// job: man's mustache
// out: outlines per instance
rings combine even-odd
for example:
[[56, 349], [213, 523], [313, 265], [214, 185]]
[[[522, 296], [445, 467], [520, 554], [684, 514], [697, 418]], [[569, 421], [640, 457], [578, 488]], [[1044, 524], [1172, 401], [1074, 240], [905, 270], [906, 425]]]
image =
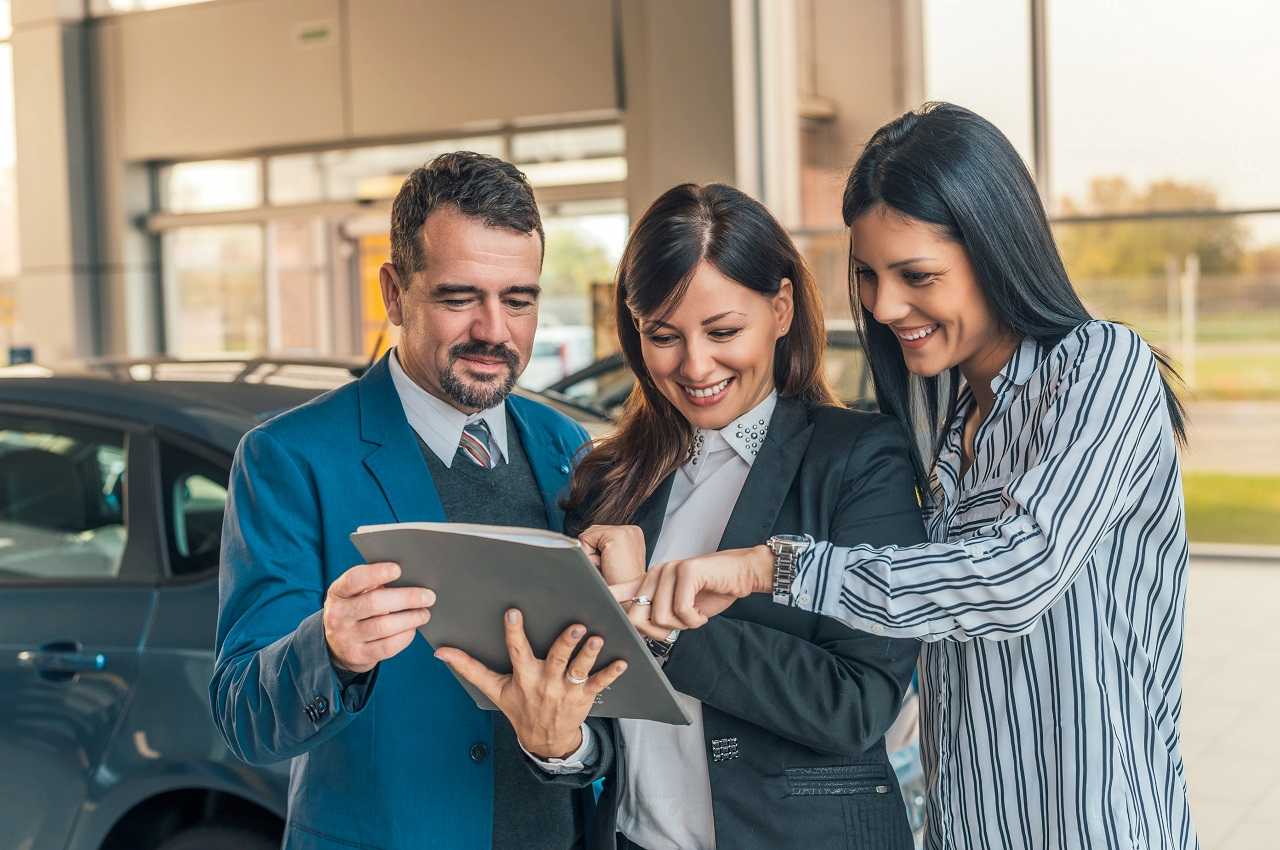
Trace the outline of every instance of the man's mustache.
[[518, 366], [519, 358], [516, 352], [504, 345], [489, 345], [475, 341], [451, 346], [450, 353], [451, 363], [462, 357], [478, 357], [502, 360], [512, 371]]

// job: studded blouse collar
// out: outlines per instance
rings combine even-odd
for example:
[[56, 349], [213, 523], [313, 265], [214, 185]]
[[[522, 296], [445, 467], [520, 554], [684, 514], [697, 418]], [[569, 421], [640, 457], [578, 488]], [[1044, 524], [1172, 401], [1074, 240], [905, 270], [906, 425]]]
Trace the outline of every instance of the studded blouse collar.
[[763, 444], [777, 401], [777, 394], [775, 390], [756, 406], [720, 430], [697, 429], [687, 466], [695, 468], [708, 456], [726, 450], [732, 450], [751, 465]]

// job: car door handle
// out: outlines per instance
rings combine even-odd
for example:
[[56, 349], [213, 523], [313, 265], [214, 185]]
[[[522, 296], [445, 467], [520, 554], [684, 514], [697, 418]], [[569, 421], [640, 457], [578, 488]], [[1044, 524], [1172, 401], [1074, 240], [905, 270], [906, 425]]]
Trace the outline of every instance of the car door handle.
[[22, 650], [17, 655], [18, 663], [22, 666], [33, 668], [43, 677], [61, 681], [69, 679], [79, 672], [90, 672], [105, 669], [107, 661], [106, 656], [99, 652], [86, 651], [76, 642], [54, 642], [45, 645], [36, 650]]

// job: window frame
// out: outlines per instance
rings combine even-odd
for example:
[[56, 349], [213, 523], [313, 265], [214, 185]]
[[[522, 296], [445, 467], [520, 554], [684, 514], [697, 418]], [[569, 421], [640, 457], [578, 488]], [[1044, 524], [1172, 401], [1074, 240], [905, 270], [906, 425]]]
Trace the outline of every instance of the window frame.
[[172, 505], [168, 494], [164, 492], [164, 473], [161, 446], [166, 445], [180, 450], [219, 467], [226, 467], [228, 474], [228, 499], [230, 495], [230, 477], [233, 457], [224, 451], [177, 431], [162, 427], [155, 427], [150, 429], [155, 451], [155, 485], [158, 498], [158, 520], [156, 524], [162, 552], [160, 583], [164, 586], [185, 586], [199, 584], [217, 578], [220, 571], [220, 563], [210, 568], [189, 574], [179, 575], [174, 573], [169, 543], [172, 532]]

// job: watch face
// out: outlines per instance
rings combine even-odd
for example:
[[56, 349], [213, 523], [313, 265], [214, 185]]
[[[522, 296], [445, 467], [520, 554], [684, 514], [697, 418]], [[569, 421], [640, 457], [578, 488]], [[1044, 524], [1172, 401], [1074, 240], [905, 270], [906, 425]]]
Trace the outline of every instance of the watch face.
[[778, 545], [784, 545], [792, 548], [796, 551], [802, 551], [807, 548], [809, 541], [808, 537], [801, 535], [782, 534], [780, 535], [774, 535], [770, 540], [770, 544], [775, 547]]

